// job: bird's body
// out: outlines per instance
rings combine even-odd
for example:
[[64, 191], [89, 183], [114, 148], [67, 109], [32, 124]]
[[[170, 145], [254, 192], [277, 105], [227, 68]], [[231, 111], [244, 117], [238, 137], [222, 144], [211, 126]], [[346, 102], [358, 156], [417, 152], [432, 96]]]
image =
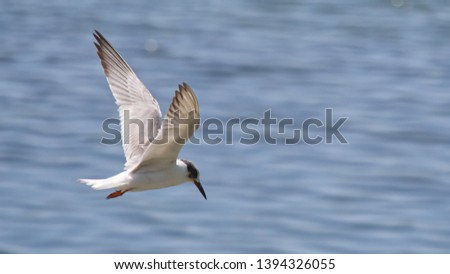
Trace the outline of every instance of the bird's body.
[[126, 191], [140, 191], [163, 188], [171, 186], [175, 186], [185, 182], [188, 175], [186, 165], [183, 161], [177, 160], [175, 164], [169, 165], [163, 169], [156, 170], [148, 169], [142, 169], [137, 172], [130, 172], [126, 170], [120, 173], [105, 179], [84, 179], [84, 183], [97, 190], [109, 189], [113, 188], [117, 190]]
[[[199, 172], [190, 161], [177, 159], [179, 152], [188, 139], [199, 126], [199, 109], [197, 99], [191, 88], [185, 83], [179, 85], [164, 121], [161, 115], [159, 104], [120, 55], [98, 31], [93, 34], [97, 41], [95, 45], [112, 92], [118, 106], [121, 120], [122, 142], [126, 159], [124, 171], [118, 174], [105, 179], [80, 179], [81, 182], [86, 184], [97, 190], [108, 189], [116, 189], [106, 198], [114, 198], [120, 196], [129, 191], [140, 191], [163, 188], [177, 185], [190, 181], [195, 184], [206, 200], [206, 195], [199, 180]], [[128, 119], [135, 119], [142, 121], [143, 131], [138, 128], [125, 128], [124, 119], [128, 114]]]

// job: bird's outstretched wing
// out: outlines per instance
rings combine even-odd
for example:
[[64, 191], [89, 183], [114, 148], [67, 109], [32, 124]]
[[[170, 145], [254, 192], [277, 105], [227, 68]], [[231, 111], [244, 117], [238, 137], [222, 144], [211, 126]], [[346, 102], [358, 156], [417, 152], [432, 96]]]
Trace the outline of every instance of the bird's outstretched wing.
[[132, 172], [141, 168], [157, 169], [171, 163], [175, 162], [182, 147], [193, 134], [195, 130], [199, 127], [200, 116], [198, 102], [196, 96], [190, 87], [185, 83], [179, 86], [179, 90], [175, 91], [175, 95], [163, 121], [162, 126], [154, 140], [147, 148], [139, 162], [132, 170]]
[[162, 123], [162, 118], [159, 104], [129, 66], [120, 55], [104, 37], [104, 36], [96, 30], [93, 35], [98, 43], [94, 43], [110, 88], [119, 108], [120, 119], [121, 123], [122, 141], [124, 152], [126, 158], [125, 169], [135, 166], [142, 157], [143, 153], [155, 138]]

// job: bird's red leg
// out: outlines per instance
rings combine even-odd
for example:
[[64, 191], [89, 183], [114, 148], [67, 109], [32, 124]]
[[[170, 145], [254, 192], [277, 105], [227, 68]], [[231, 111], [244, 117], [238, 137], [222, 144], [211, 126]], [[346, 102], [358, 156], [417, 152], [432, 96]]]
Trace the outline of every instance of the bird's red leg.
[[122, 190], [118, 190], [108, 195], [106, 198], [107, 199], [115, 198], [121, 196], [129, 190], [121, 191]]

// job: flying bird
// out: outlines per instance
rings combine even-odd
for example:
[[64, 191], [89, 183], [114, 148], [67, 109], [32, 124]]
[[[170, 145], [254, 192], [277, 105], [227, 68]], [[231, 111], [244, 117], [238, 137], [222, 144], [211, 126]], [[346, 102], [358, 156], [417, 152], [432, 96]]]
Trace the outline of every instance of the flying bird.
[[[206, 194], [200, 182], [198, 170], [192, 162], [182, 159], [178, 159], [178, 155], [183, 146], [199, 126], [199, 108], [196, 96], [192, 89], [185, 83], [179, 86], [163, 120], [159, 105], [156, 100], [120, 55], [101, 33], [95, 30], [94, 35], [96, 42], [94, 42], [102, 66], [119, 111], [121, 124], [122, 144], [126, 160], [123, 172], [105, 179], [80, 179], [79, 181], [91, 187], [96, 190], [115, 189], [115, 191], [108, 195], [107, 199], [119, 197], [128, 192], [140, 191], [163, 188], [178, 185], [185, 182], [192, 182], [198, 189], [206, 200]], [[141, 120], [144, 131], [139, 127], [124, 124], [124, 118]], [[144, 139], [142, 134], [146, 132]]]

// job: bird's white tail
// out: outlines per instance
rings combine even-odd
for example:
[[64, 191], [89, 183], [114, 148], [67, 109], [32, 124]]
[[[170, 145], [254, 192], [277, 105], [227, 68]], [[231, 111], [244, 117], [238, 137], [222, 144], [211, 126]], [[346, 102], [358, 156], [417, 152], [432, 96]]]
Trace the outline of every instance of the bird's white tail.
[[108, 178], [104, 179], [79, 179], [79, 182], [87, 185], [92, 187], [93, 189], [98, 190], [108, 189], [115, 188], [120, 188], [120, 187], [125, 185], [128, 183], [126, 179], [126, 177], [129, 175], [125, 173], [127, 172], [123, 172]]

